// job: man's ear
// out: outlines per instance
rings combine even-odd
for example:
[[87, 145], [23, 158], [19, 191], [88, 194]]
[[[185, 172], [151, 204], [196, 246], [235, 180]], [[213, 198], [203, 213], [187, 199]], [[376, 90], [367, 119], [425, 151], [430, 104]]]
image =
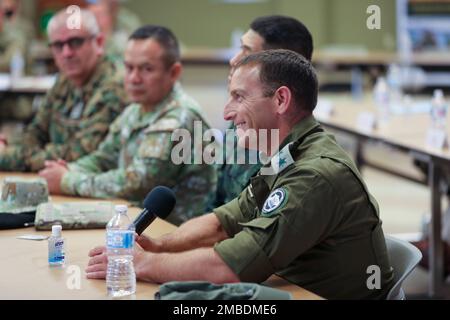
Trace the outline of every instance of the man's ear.
[[280, 86], [276, 91], [274, 95], [274, 100], [277, 106], [277, 114], [282, 115], [287, 114], [285, 113], [289, 111], [289, 108], [291, 104], [292, 98], [292, 93], [291, 91], [288, 87], [284, 86]]
[[175, 82], [180, 78], [182, 71], [182, 66], [180, 62], [175, 62], [170, 68], [170, 75], [173, 82]]
[[104, 54], [105, 48], [105, 37], [103, 33], [101, 31], [95, 38], [94, 40], [96, 44], [97, 48], [97, 53], [100, 55]]

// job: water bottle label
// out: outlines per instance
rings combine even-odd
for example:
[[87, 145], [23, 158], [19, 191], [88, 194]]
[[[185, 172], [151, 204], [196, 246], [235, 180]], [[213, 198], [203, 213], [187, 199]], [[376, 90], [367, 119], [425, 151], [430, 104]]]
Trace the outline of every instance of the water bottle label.
[[119, 248], [125, 249], [129, 249], [133, 248], [134, 244], [134, 234], [132, 231], [122, 230], [116, 230], [112, 231], [108, 231], [107, 234], [107, 247], [110, 248], [121, 249]]

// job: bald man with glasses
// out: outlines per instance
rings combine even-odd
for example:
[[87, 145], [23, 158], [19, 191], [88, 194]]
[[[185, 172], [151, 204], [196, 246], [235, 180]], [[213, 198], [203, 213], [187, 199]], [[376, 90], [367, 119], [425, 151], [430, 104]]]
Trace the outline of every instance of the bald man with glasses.
[[47, 28], [52, 55], [59, 70], [59, 74], [56, 83], [48, 92], [36, 115], [20, 137], [8, 141], [4, 136], [0, 136], [0, 170], [7, 171], [37, 171], [43, 168], [46, 160], [52, 160], [73, 161], [95, 150], [107, 133], [109, 125], [117, 117], [127, 104], [126, 95], [123, 84], [124, 69], [110, 58], [104, 54], [104, 38], [100, 31], [94, 15], [86, 10], [81, 10], [79, 28], [74, 27], [69, 23], [71, 16], [63, 9], [50, 20]]

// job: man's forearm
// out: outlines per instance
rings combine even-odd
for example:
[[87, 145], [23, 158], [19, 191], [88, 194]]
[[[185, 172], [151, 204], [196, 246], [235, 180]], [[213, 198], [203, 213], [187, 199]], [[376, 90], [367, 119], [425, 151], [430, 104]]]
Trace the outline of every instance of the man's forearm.
[[158, 254], [146, 252], [135, 262], [136, 276], [141, 280], [158, 283], [162, 283], [170, 281], [208, 281], [214, 283], [224, 283], [239, 282], [238, 276], [226, 265], [222, 259], [213, 248], [202, 248], [178, 253], [162, 253]]
[[158, 252], [178, 252], [205, 247], [211, 247], [218, 242], [227, 239], [228, 236], [214, 213], [212, 213], [190, 220], [181, 225], [178, 229], [171, 233], [163, 236], [155, 240], [158, 248]]

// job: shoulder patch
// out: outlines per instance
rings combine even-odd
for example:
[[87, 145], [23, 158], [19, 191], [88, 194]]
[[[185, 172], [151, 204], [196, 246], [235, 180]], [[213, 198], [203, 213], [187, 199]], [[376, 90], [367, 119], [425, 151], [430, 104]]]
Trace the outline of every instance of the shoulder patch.
[[285, 205], [287, 198], [288, 195], [286, 190], [283, 188], [278, 188], [271, 192], [270, 194], [264, 203], [262, 210], [262, 216], [271, 216], [273, 212], [282, 207]]

